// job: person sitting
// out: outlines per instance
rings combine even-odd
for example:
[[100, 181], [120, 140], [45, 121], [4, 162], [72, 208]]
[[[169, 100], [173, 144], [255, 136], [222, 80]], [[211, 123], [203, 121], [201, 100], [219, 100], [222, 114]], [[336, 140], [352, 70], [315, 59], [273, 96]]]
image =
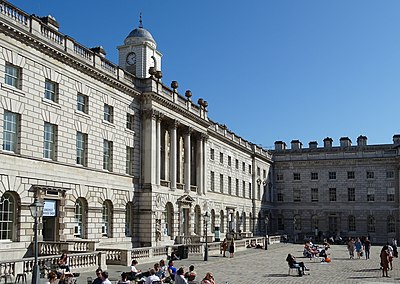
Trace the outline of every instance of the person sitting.
[[135, 259], [133, 259], [130, 267], [130, 272], [129, 279], [132, 280], [137, 279], [135, 278], [140, 278], [141, 274], [142, 271], [137, 269], [136, 266], [138, 263], [139, 262]]
[[184, 271], [183, 267], [181, 267], [177, 270], [175, 278], [175, 284], [188, 284], [187, 278], [186, 280], [184, 276]]
[[301, 278], [302, 275], [304, 275], [304, 271], [308, 271], [309, 269], [305, 267], [304, 263], [302, 262], [297, 262], [295, 257], [290, 254], [289, 253], [286, 259], [290, 268], [297, 268], [298, 270], [298, 274]]
[[154, 265], [155, 275], [159, 277], [162, 282], [164, 282], [166, 277], [166, 275], [164, 271], [165, 270], [162, 270], [159, 263], [155, 263]]
[[215, 281], [213, 275], [212, 276], [211, 272], [208, 272], [201, 282], [201, 284], [215, 284]]
[[154, 280], [155, 281], [160, 281], [160, 279], [156, 274], [155, 276], [156, 272], [154, 268], [153, 268], [149, 270], [150, 275], [146, 278], [145, 284], [152, 284]]
[[58, 284], [59, 280], [57, 278], [57, 274], [53, 271], [51, 271], [48, 275], [48, 282], [45, 283], [48, 284]]
[[174, 262], [173, 260], [169, 260], [168, 265], [168, 269], [169, 275], [173, 281], [174, 279], [175, 281], [175, 277], [177, 270], [174, 266]]
[[170, 260], [179, 260], [180, 259], [176, 250], [173, 250], [171, 253]]
[[196, 272], [194, 270], [194, 265], [190, 265], [189, 267], [189, 271], [185, 273], [184, 277], [190, 282], [190, 281], [194, 281], [196, 276]]
[[68, 265], [68, 257], [66, 253], [63, 253], [58, 261], [59, 268], [64, 269], [65, 269], [65, 272], [70, 272], [70, 269]]
[[130, 280], [128, 280], [128, 273], [124, 272], [121, 274], [121, 278], [118, 282], [118, 284], [130, 284]]
[[326, 240], [328, 239], [324, 239], [323, 245], [326, 252], [330, 247], [330, 245], [328, 241]]

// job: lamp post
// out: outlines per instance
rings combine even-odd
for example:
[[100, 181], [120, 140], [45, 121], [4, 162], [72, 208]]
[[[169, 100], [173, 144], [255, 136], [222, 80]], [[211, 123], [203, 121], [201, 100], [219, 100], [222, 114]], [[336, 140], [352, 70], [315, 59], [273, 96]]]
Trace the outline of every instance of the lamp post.
[[34, 264], [32, 274], [32, 284], [39, 284], [40, 282], [40, 274], [38, 262], [38, 219], [42, 216], [43, 212], [44, 205], [36, 196], [34, 201], [29, 207], [31, 214], [34, 219]]
[[203, 214], [205, 229], [205, 248], [204, 257], [204, 261], [208, 261], [208, 237], [207, 239], [208, 233], [208, 223], [210, 219], [209, 213], [207, 212], [205, 212], [204, 216]]
[[268, 248], [268, 229], [269, 217], [267, 216], [265, 216], [265, 227], [266, 231], [265, 246], [265, 250], [269, 249]]

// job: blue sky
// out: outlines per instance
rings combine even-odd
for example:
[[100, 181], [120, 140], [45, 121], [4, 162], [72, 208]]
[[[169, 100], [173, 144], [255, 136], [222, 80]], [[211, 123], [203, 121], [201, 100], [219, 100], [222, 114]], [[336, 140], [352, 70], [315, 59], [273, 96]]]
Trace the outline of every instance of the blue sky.
[[392, 135], [400, 132], [399, 116], [400, 96], [400, 1], [394, 0], [377, 1], [361, 0], [254, 0], [244, 1], [132, 0], [119, 0], [115, 1], [95, 0], [16, 0], [10, 2], [28, 13], [41, 16], [52, 14], [60, 24], [60, 31], [88, 47], [103, 45], [109, 59], [117, 64], [117, 46], [121, 45], [124, 39], [138, 24], [139, 13], [143, 12], [143, 24], [153, 35], [163, 56], [163, 82], [168, 86], [172, 80], [178, 80], [181, 95], [189, 88], [195, 101], [201, 97], [208, 101], [209, 116], [213, 120], [226, 125], [238, 135], [254, 143], [270, 148], [276, 140], [282, 140], [289, 144], [292, 139], [299, 139], [306, 147], [309, 141], [316, 140], [321, 147], [326, 136], [330, 136], [338, 146], [340, 137], [347, 136], [355, 143], [358, 135], [367, 135], [369, 144], [392, 143]]

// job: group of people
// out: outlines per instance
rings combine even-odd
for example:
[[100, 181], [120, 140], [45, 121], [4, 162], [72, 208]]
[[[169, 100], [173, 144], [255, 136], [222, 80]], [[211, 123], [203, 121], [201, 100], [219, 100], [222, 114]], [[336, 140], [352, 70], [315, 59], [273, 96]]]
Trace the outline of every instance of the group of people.
[[[188, 270], [185, 273], [184, 267], [176, 268], [175, 265], [174, 259], [171, 258], [168, 262], [168, 266], [163, 259], [158, 262], [154, 264], [154, 267], [144, 272], [136, 267], [139, 261], [133, 259], [130, 268], [130, 272], [122, 274], [121, 279], [117, 284], [130, 284], [126, 281], [133, 280], [139, 280], [139, 283], [150, 284], [156, 281], [160, 281], [163, 283], [188, 284], [192, 283], [196, 278], [197, 274], [195, 271], [194, 265], [190, 265]], [[205, 276], [201, 282], [201, 284], [215, 284], [212, 274], [209, 271]], [[98, 283], [92, 283], [95, 284], [100, 284]]]
[[[226, 238], [221, 242], [220, 247], [220, 254], [223, 254], [223, 257], [226, 257], [226, 252], [228, 248], [228, 242]], [[229, 243], [229, 248], [230, 258], [233, 258], [234, 256], [235, 248], [234, 239], [232, 238]]]
[[328, 252], [327, 252], [330, 247], [329, 243], [325, 238], [322, 246], [317, 245], [312, 243], [312, 239], [306, 241], [304, 245], [303, 256], [309, 258], [318, 257], [322, 258], [321, 261], [325, 262], [329, 262], [330, 260], [328, 257]]
[[380, 254], [380, 264], [382, 272], [382, 276], [385, 277], [389, 277], [388, 274], [388, 269], [393, 270], [393, 259], [394, 257], [398, 257], [397, 246], [397, 242], [394, 240], [391, 245], [388, 243], [382, 247]]

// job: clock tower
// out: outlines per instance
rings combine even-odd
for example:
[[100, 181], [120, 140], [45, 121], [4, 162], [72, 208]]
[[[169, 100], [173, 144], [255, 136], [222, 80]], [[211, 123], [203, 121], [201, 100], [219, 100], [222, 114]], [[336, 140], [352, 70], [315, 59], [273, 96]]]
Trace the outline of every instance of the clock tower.
[[119, 66], [133, 74], [138, 78], [149, 78], [149, 67], [156, 67], [156, 71], [161, 70], [161, 60], [162, 54], [156, 49], [157, 45], [150, 32], [143, 28], [142, 20], [140, 16], [139, 27], [131, 31], [124, 41], [124, 45], [117, 47], [119, 51]]

